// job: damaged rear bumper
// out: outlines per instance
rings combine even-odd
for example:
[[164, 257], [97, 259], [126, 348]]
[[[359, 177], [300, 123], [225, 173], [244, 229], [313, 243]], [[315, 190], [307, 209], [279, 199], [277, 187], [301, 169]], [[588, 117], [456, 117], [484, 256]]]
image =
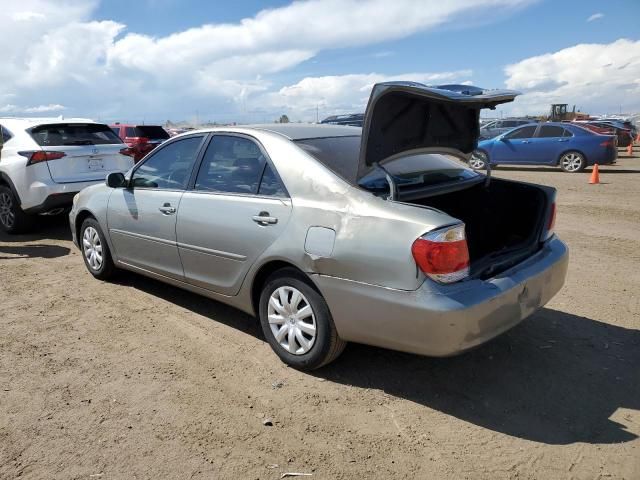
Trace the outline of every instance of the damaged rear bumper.
[[481, 344], [508, 330], [546, 304], [564, 285], [568, 264], [568, 248], [558, 237], [551, 237], [541, 250], [521, 263], [488, 280], [470, 280], [451, 285], [437, 285], [427, 280], [415, 291], [398, 290], [321, 275], [312, 275], [313, 279], [327, 301], [340, 337], [345, 340], [430, 356], [448, 356], [457, 354]]

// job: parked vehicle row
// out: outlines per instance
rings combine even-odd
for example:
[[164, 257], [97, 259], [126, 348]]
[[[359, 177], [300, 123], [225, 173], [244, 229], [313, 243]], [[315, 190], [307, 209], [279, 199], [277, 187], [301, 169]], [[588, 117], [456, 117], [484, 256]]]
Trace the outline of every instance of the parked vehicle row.
[[579, 172], [596, 163], [603, 165], [615, 163], [617, 156], [617, 136], [600, 134], [582, 126], [583, 124], [559, 122], [547, 122], [526, 125], [511, 130], [490, 140], [480, 141], [469, 162], [470, 166], [475, 169], [484, 169], [489, 166], [508, 165], [536, 165], [557, 166], [566, 172], [572, 173]]
[[525, 118], [521, 119], [515, 118], [511, 119], [497, 120], [481, 125], [479, 139], [481, 140], [490, 139], [507, 132], [513, 129], [513, 128], [537, 122], [534, 120]]
[[364, 118], [365, 129], [332, 125], [275, 124], [250, 127], [218, 127], [183, 134], [166, 141], [125, 173], [110, 173], [105, 183], [84, 189], [75, 196], [69, 218], [74, 241], [80, 249], [88, 271], [97, 279], [108, 280], [118, 269], [131, 270], [220, 301], [259, 317], [265, 337], [282, 361], [297, 368], [314, 369], [333, 361], [351, 341], [433, 356], [453, 355], [481, 344], [514, 326], [550, 300], [563, 285], [567, 267], [567, 248], [554, 234], [555, 190], [549, 187], [491, 178], [441, 154], [467, 159], [476, 147], [479, 110], [514, 100], [516, 91], [484, 91], [471, 86], [433, 88], [405, 81], [374, 85]]

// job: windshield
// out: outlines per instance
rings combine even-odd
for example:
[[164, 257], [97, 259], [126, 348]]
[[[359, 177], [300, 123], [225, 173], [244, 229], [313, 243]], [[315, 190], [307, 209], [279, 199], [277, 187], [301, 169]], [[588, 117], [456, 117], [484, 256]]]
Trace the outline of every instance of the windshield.
[[29, 133], [39, 146], [88, 145], [122, 144], [121, 140], [107, 125], [97, 124], [62, 124], [43, 125], [33, 128]]
[[[358, 182], [357, 176], [360, 142], [361, 136], [319, 138], [294, 141], [295, 143], [335, 173], [354, 185], [358, 185], [373, 192], [383, 194], [388, 192], [389, 188], [384, 172], [379, 169], [373, 170]], [[400, 190], [407, 189], [418, 189], [466, 179], [476, 178], [480, 175], [457, 161], [444, 155], [434, 154], [422, 154], [403, 157], [385, 164], [385, 169], [395, 178], [397, 186]]]

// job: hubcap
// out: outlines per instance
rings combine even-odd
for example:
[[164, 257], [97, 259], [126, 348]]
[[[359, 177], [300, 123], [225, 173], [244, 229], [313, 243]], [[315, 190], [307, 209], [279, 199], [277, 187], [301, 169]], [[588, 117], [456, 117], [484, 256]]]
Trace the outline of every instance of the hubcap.
[[480, 152], [473, 152], [471, 157], [469, 160], [469, 164], [472, 168], [477, 169], [483, 169], [486, 163], [486, 156], [484, 153]]
[[300, 355], [307, 353], [313, 347], [316, 336], [316, 325], [315, 316], [310, 304], [303, 294], [294, 287], [284, 286], [275, 290], [270, 297], [268, 307], [268, 320], [271, 331], [279, 345], [291, 354]]
[[579, 154], [575, 153], [570, 153], [563, 156], [562, 160], [562, 164], [565, 170], [572, 172], [574, 172], [580, 169], [582, 162], [582, 158]]
[[99, 270], [101, 268], [103, 260], [101, 241], [97, 231], [94, 227], [89, 226], [84, 230], [83, 237], [83, 249], [85, 257], [91, 269], [95, 271]]
[[13, 201], [11, 197], [8, 193], [4, 192], [0, 195], [0, 222], [7, 228], [13, 227], [15, 220], [15, 215], [13, 211]]

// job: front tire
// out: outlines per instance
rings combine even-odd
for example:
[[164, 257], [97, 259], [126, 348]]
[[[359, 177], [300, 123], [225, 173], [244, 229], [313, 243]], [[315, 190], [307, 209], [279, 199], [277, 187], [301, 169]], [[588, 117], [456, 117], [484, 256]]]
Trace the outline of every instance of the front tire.
[[586, 166], [586, 160], [583, 154], [579, 152], [574, 151], [570, 151], [563, 154], [560, 158], [559, 163], [560, 167], [564, 172], [571, 173], [575, 173], [580, 172], [584, 170]]
[[0, 229], [9, 234], [16, 234], [24, 232], [33, 226], [33, 219], [22, 210], [16, 197], [11, 189], [5, 185], [0, 185]]
[[259, 305], [259, 315], [262, 328], [265, 337], [274, 351], [284, 363], [298, 369], [305, 370], [317, 369], [335, 360], [344, 350], [346, 343], [338, 335], [326, 301], [308, 282], [304, 275], [293, 269], [282, 269], [268, 278], [261, 293]]
[[116, 271], [109, 248], [99, 224], [95, 219], [90, 217], [84, 220], [81, 227], [79, 241], [85, 265], [91, 274], [96, 278], [100, 280], [107, 280], [112, 277]]

